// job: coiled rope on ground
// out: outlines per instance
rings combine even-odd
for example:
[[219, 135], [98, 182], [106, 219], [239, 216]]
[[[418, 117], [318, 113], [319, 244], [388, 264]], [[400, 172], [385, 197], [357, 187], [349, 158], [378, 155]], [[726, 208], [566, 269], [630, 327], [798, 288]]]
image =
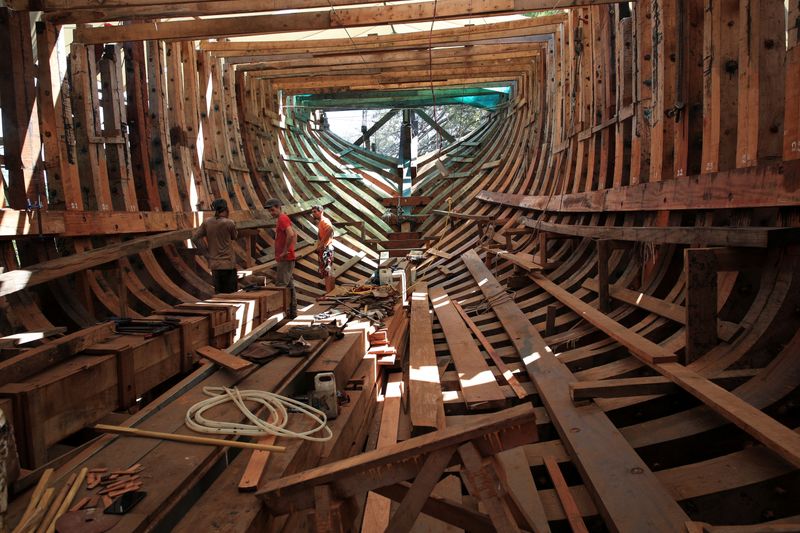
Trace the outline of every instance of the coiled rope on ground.
[[[271, 435], [323, 442], [332, 439], [332, 432], [327, 425], [327, 417], [324, 412], [294, 399], [265, 391], [255, 390], [238, 390], [238, 388], [216, 387], [203, 387], [203, 393], [211, 397], [195, 404], [186, 413], [185, 420], [186, 426], [196, 432], [223, 435], [262, 436]], [[208, 410], [228, 402], [233, 402], [251, 423], [210, 420], [203, 416]], [[317, 423], [312, 429], [302, 432], [291, 431], [285, 428], [288, 421], [288, 409], [293, 409]], [[269, 414], [266, 420], [260, 418], [245, 404], [247, 400], [265, 407]], [[324, 432], [323, 436], [313, 436], [320, 431]]]

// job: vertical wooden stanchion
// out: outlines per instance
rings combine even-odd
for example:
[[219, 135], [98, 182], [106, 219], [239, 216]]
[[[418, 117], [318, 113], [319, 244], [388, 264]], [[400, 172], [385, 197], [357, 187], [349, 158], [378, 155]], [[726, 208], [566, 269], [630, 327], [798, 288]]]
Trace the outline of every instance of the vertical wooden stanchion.
[[604, 313], [610, 311], [609, 286], [609, 275], [608, 271], [609, 249], [609, 240], [597, 240], [598, 281], [599, 288], [598, 292], [599, 296], [599, 309]]
[[717, 262], [713, 249], [684, 249], [684, 258], [686, 282], [686, 344], [684, 365], [695, 360], [717, 344]]

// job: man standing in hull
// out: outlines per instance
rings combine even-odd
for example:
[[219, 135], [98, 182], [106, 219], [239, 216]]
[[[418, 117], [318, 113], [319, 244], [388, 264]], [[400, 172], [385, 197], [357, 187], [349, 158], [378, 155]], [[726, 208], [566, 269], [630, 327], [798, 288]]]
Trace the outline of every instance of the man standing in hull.
[[296, 258], [295, 253], [295, 248], [297, 237], [291, 221], [287, 215], [282, 212], [282, 204], [280, 200], [273, 198], [266, 201], [265, 206], [271, 215], [277, 219], [274, 246], [277, 265], [276, 274], [276, 286], [290, 288], [290, 306], [288, 313], [288, 318], [295, 318], [297, 314], [297, 303], [293, 277], [293, 272]]
[[326, 292], [331, 292], [335, 286], [335, 280], [332, 275], [333, 269], [333, 256], [334, 252], [333, 237], [333, 227], [330, 221], [324, 214], [324, 209], [322, 205], [316, 205], [312, 207], [312, 215], [318, 223], [318, 233], [317, 250], [319, 265], [319, 272], [323, 279]]
[[229, 212], [226, 200], [218, 199], [212, 202], [211, 206], [215, 213], [213, 218], [204, 220], [200, 227], [193, 234], [192, 241], [196, 242], [203, 237], [207, 237], [208, 247], [208, 263], [212, 273], [213, 282], [215, 293], [232, 293], [238, 290], [235, 254], [233, 250], [232, 243], [238, 236], [235, 222], [228, 218]]

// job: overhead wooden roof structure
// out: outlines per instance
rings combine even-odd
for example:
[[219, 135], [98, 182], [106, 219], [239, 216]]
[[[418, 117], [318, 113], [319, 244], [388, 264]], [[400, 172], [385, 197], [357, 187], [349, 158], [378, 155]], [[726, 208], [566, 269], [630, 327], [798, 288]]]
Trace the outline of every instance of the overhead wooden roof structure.
[[[800, 2], [777, 0], [636, 1], [566, 0], [280, 1], [6, 0], [0, 11], [0, 408], [13, 428], [22, 474], [4, 464], [12, 501], [0, 524], [57, 522], [56, 512], [85, 513], [93, 494], [81, 481], [93, 469], [107, 468], [148, 493], [111, 531], [550, 531], [800, 531], [800, 53]], [[183, 423], [187, 407], [204, 398], [203, 387], [220, 386], [301, 395], [320, 371], [331, 371], [348, 397], [326, 443], [270, 438], [286, 452], [235, 453], [226, 447], [94, 435], [87, 429], [101, 420], [150, 431], [193, 434]], [[407, 306], [397, 305], [376, 337], [359, 308], [337, 340], [313, 341], [305, 357], [265, 357], [264, 332], [310, 322], [335, 306], [321, 288], [309, 209], [321, 203], [337, 229], [335, 265], [339, 295], [387, 265], [407, 276]], [[186, 241], [218, 197], [226, 199], [242, 236], [234, 245], [239, 270], [253, 280], [275, 270], [273, 221], [263, 207], [268, 197], [282, 200], [298, 231], [296, 287], [303, 310], [295, 323], [284, 323], [285, 292], [269, 284], [254, 291], [215, 296], [206, 259]], [[487, 119], [460, 138], [424, 109], [459, 104], [483, 108]], [[384, 108], [386, 114], [350, 142], [327, 127], [330, 112]], [[395, 116], [403, 122], [398, 155], [372, 151], [369, 139]], [[416, 119], [427, 123], [440, 139], [435, 152], [417, 155], [411, 140]], [[230, 363], [234, 354], [262, 362], [235, 371], [197, 362], [205, 353]], [[145, 336], [116, 333], [110, 317], [122, 325], [155, 321], [166, 329]], [[226, 406], [219, 417], [240, 416]]]

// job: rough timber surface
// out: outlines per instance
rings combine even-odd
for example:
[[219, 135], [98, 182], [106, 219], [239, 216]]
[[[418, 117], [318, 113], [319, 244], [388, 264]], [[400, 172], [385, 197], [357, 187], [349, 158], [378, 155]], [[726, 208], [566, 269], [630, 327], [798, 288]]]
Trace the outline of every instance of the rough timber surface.
[[[596, 479], [617, 474], [606, 450], [575, 454], [572, 442], [582, 436], [559, 430], [566, 412], [589, 413], [625, 438], [623, 450], [648, 466], [663, 490], [686, 515], [667, 530], [778, 530], [796, 522], [800, 471], [792, 460], [800, 370], [800, 292], [796, 237], [800, 222], [800, 6], [795, 0], [732, 0], [633, 2], [427, 2], [364, 6], [353, 0], [293, 0], [269, 6], [241, 0], [166, 3], [155, 0], [9, 0], [0, 11], [0, 111], [3, 134], [0, 166], [0, 337], [64, 329], [64, 336], [0, 347], [0, 383], [23, 457], [70, 451], [55, 460], [66, 472], [115, 438], [104, 436], [73, 448], [74, 438], [43, 447], [76, 427], [103, 411], [136, 401], [138, 389], [173, 372], [191, 373], [199, 346], [224, 349], [265, 315], [254, 303], [200, 305], [213, 291], [207, 258], [183, 240], [153, 247], [166, 232], [191, 231], [216, 198], [225, 199], [239, 223], [265, 217], [264, 201], [276, 197], [286, 206], [323, 202], [336, 231], [335, 272], [341, 287], [364, 283], [378, 266], [374, 243], [392, 242], [399, 257], [424, 241], [429, 247], [416, 268], [417, 279], [461, 303], [492, 352], [494, 380], [511, 374], [519, 387], [500, 386], [508, 400], [530, 395], [545, 442], [525, 446], [510, 488], [515, 499], [534, 505], [537, 493], [545, 517], [525, 516], [559, 529], [567, 518], [592, 530], [615, 530], [607, 508], [624, 486], [598, 492]], [[402, 348], [425, 337], [430, 400], [444, 405], [435, 422], [447, 428], [470, 416], [455, 363], [446, 352], [449, 337], [427, 307], [430, 332], [406, 340], [407, 319], [391, 322], [398, 357], [384, 356], [379, 372], [363, 360], [348, 381], [351, 404], [336, 425], [345, 429], [335, 444], [303, 448], [268, 461], [267, 475], [276, 477], [377, 446], [364, 436], [377, 428], [370, 409], [382, 410], [358, 384], [382, 380], [384, 365], [409, 365]], [[151, 506], [176, 510], [133, 524], [140, 531], [175, 523], [183, 531], [305, 530], [316, 520], [297, 513], [268, 521], [256, 498], [235, 491], [247, 455], [201, 457], [184, 455], [218, 478], [178, 474], [193, 491], [159, 489]], [[543, 333], [558, 363], [559, 395], [536, 385], [506, 328], [460, 258], [471, 250], [504, 251], [489, 257], [486, 266], [521, 311], [519, 324]], [[79, 355], [97, 325], [121, 314], [131, 317], [178, 317], [183, 323], [167, 365], [154, 364], [163, 354], [145, 352], [138, 384], [124, 343], [108, 341], [103, 352]], [[677, 358], [687, 364], [655, 363], [656, 370], [523, 274], [544, 265], [550, 282], [649, 343], [664, 348], [655, 359]], [[369, 149], [400, 110], [432, 107], [438, 112], [416, 114], [423, 132], [431, 125], [437, 149], [402, 161]], [[242, 285], [260, 286], [275, 273], [273, 228], [266, 226], [243, 231], [233, 247]], [[497, 530], [489, 516], [479, 511], [451, 472], [422, 504], [423, 511], [456, 518], [463, 529]], [[293, 277], [301, 306], [324, 294], [313, 249], [317, 228], [309, 216], [291, 212], [301, 246]], [[387, 109], [353, 144], [330, 130], [325, 113], [358, 109]], [[725, 270], [685, 280], [685, 246], [714, 246], [714, 257], [728, 257]], [[452, 140], [442, 107], [477, 102], [488, 112], [472, 130]], [[545, 397], [562, 399], [571, 387], [596, 398], [549, 413]], [[348, 36], [286, 34], [242, 40], [235, 35], [348, 27]], [[143, 424], [164, 410], [177, 428], [181, 409], [148, 405], [128, 421]], [[400, 483], [380, 491], [398, 503], [408, 494], [419, 507], [421, 491]], [[397, 420], [397, 440], [411, 436], [406, 386]], [[187, 393], [216, 367], [207, 364], [174, 387]], [[358, 361], [343, 349], [329, 365], [346, 375]], [[494, 15], [554, 8], [559, 12], [499, 21]], [[570, 486], [550, 489], [542, 457]], [[94, 371], [96, 388], [58, 388]], [[16, 495], [37, 483], [40, 467], [11, 487]], [[381, 23], [410, 25], [383, 36], [369, 29]], [[308, 377], [289, 361], [275, 372]], [[400, 170], [411, 177], [405, 201], [397, 176]], [[646, 497], [625, 493], [630, 513]], [[27, 431], [35, 418], [52, 432]], [[153, 452], [153, 464], [178, 460]], [[54, 393], [64, 401], [33, 405]], [[705, 403], [739, 422], [737, 428]], [[326, 516], [348, 514], [334, 506]], [[494, 505], [495, 519], [509, 518]], [[471, 15], [468, 25], [450, 21]]]

